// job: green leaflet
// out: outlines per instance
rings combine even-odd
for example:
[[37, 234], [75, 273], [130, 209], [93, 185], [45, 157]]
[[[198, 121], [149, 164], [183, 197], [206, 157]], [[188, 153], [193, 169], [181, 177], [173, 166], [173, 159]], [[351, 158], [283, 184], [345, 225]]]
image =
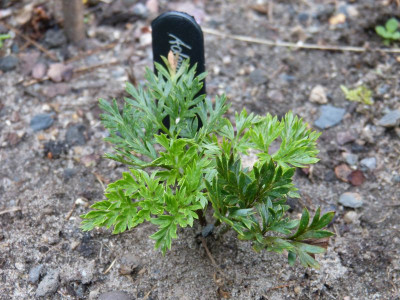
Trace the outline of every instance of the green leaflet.
[[[113, 153], [106, 153], [106, 157], [129, 166], [129, 170], [122, 173], [122, 178], [109, 184], [105, 192], [106, 199], [93, 204], [90, 211], [82, 216], [82, 230], [88, 231], [101, 226], [112, 229], [113, 234], [121, 233], [147, 221], [156, 227], [150, 238], [155, 241], [155, 247], [164, 253], [172, 247], [172, 241], [177, 238], [178, 227], [184, 228], [193, 224], [211, 203], [216, 224], [222, 223], [238, 233], [238, 239], [250, 241], [256, 251], [266, 250], [281, 253], [288, 252], [289, 263], [293, 264], [298, 260], [303, 266], [318, 268], [318, 264], [312, 255], [324, 253], [327, 244], [325, 240], [333, 234], [324, 229], [332, 220], [335, 213], [331, 212], [322, 215], [319, 208], [312, 219], [307, 209], [303, 210], [301, 220], [291, 219], [287, 213], [289, 206], [285, 204], [288, 197], [300, 197], [293, 182], [295, 168], [318, 162], [316, 143], [319, 133], [310, 130], [305, 122], [289, 112], [280, 120], [270, 115], [257, 116], [244, 110], [235, 114], [233, 123], [223, 116], [229, 108], [224, 94], [213, 99], [198, 94], [206, 74], [195, 75], [195, 66], [191, 67], [186, 60], [178, 70], [172, 70], [164, 58], [166, 66], [156, 63], [157, 75], [147, 68], [144, 86], [135, 87], [128, 83], [125, 89], [129, 95], [123, 102], [99, 100], [99, 106], [104, 112], [100, 117], [109, 134], [105, 140], [113, 145]], [[258, 160], [248, 168], [242, 168], [242, 160], [249, 150], [257, 152]], [[274, 142], [279, 146], [275, 154], [269, 151]], [[168, 129], [162, 121], [166, 119], [170, 120]]]

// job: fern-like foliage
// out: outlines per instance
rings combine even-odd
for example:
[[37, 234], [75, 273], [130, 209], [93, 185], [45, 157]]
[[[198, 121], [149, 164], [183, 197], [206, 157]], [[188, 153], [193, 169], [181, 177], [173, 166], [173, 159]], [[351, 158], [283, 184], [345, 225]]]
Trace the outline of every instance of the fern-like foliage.
[[[100, 116], [110, 135], [106, 140], [114, 145], [114, 152], [106, 154], [107, 157], [129, 166], [129, 171], [123, 173], [121, 179], [108, 185], [105, 195], [106, 199], [92, 205], [92, 210], [83, 216], [82, 229], [86, 231], [102, 226], [113, 229], [113, 233], [121, 233], [147, 221], [158, 226], [158, 230], [149, 237], [155, 240], [155, 247], [161, 249], [164, 254], [171, 247], [173, 239], [177, 238], [178, 227], [193, 226], [194, 221], [211, 202], [217, 224], [224, 223], [238, 233], [240, 239], [251, 241], [256, 252], [263, 249], [280, 253], [287, 251], [290, 264], [298, 258], [304, 266], [317, 268], [318, 264], [312, 256], [324, 252], [324, 242], [332, 233], [323, 229], [333, 219], [333, 212], [320, 216], [319, 208], [310, 223], [308, 210], [304, 209], [301, 220], [291, 220], [286, 213], [289, 207], [285, 204], [287, 197], [299, 197], [293, 182], [295, 168], [318, 162], [316, 143], [319, 133], [308, 129], [307, 124], [289, 112], [281, 120], [268, 114], [264, 117], [248, 114], [245, 110], [235, 114], [235, 124], [223, 116], [228, 109], [225, 96], [216, 97], [213, 101], [199, 94], [205, 74], [195, 76], [195, 66], [190, 68], [188, 62], [184, 62], [179, 70], [172, 70], [167, 61], [163, 60], [168, 68], [156, 63], [157, 75], [147, 69], [145, 86], [137, 88], [127, 83], [127, 91], [132, 98], [126, 98], [121, 106], [115, 99], [111, 103], [100, 99], [100, 107], [106, 112]], [[251, 149], [257, 153], [259, 159], [252, 168], [242, 168], [241, 160]], [[273, 154], [270, 149], [272, 143], [279, 143], [278, 149]], [[162, 122], [167, 118], [169, 122], [169, 128]]]

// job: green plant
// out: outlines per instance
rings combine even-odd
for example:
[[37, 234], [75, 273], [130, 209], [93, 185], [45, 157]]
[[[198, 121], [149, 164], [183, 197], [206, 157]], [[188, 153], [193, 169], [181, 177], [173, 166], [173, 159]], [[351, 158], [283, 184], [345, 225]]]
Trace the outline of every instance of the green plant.
[[368, 105], [372, 105], [373, 103], [372, 95], [372, 91], [368, 88], [366, 86], [362, 85], [354, 89], [349, 90], [346, 86], [342, 85], [340, 87], [343, 92], [344, 93], [347, 100], [362, 103]]
[[11, 35], [9, 34], [0, 34], [0, 49], [2, 48], [3, 44], [3, 40], [11, 38]]
[[398, 31], [397, 31], [399, 23], [398, 22], [395, 18], [391, 18], [386, 22], [385, 26], [376, 26], [375, 29], [376, 33], [384, 39], [384, 45], [389, 46], [391, 42], [400, 40], [400, 32]]
[[[263, 249], [280, 253], [288, 251], [289, 262], [293, 264], [297, 257], [304, 266], [319, 267], [312, 255], [324, 252], [324, 240], [333, 234], [322, 229], [332, 221], [334, 213], [329, 212], [321, 216], [318, 208], [311, 222], [308, 210], [304, 209], [300, 220], [292, 220], [285, 215], [290, 206], [286, 205], [286, 197], [299, 197], [292, 180], [296, 168], [318, 162], [316, 144], [319, 133], [308, 129], [304, 122], [289, 112], [281, 120], [269, 114], [263, 117], [248, 113], [244, 110], [234, 115], [235, 125], [222, 115], [228, 110], [225, 96], [216, 97], [214, 102], [199, 93], [205, 73], [195, 77], [195, 67], [190, 68], [187, 61], [177, 71], [164, 60], [168, 68], [156, 63], [157, 75], [147, 69], [145, 87], [136, 88], [128, 83], [127, 91], [133, 98], [125, 98], [122, 111], [115, 100], [111, 103], [100, 99], [100, 107], [106, 112], [100, 117], [110, 134], [106, 140], [114, 145], [115, 152], [105, 156], [131, 167], [128, 172], [124, 172], [121, 179], [108, 185], [105, 195], [107, 199], [92, 205], [92, 210], [83, 216], [82, 229], [88, 231], [98, 226], [113, 227], [113, 233], [117, 234], [134, 227], [146, 220], [158, 226], [158, 231], [149, 237], [155, 240], [155, 247], [161, 249], [164, 254], [171, 246], [172, 240], [177, 238], [177, 227], [193, 226], [194, 220], [202, 217], [205, 209], [210, 202], [214, 210], [215, 225], [224, 224], [237, 232], [240, 239], [252, 241], [255, 251]], [[250, 149], [257, 151], [258, 160], [252, 168], [242, 168], [241, 161]], [[280, 149], [270, 154], [270, 144], [275, 141], [280, 141]], [[162, 121], [167, 117], [170, 121], [170, 128], [165, 127]], [[199, 118], [204, 126], [198, 128]]]

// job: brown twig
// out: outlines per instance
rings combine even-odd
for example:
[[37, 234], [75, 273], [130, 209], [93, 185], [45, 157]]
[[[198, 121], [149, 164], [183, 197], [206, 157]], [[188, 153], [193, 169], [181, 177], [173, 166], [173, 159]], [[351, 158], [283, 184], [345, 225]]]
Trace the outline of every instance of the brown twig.
[[76, 207], [76, 204], [75, 201], [71, 209], [68, 213], [66, 217], [65, 216], [65, 220], [66, 220], [68, 221], [72, 215], [72, 214], [74, 211]]
[[11, 207], [11, 208], [1, 211], [0, 210], [0, 215], [2, 215], [8, 213], [19, 211], [23, 210], [20, 208], [22, 207]]
[[91, 172], [93, 173], [103, 189], [104, 190], [106, 190], [105, 186], [103, 181], [106, 181], [101, 175], [95, 172]]
[[47, 56], [53, 60], [55, 61], [59, 61], [55, 55], [51, 53], [51, 52], [35, 41], [21, 32], [16, 28], [6, 23], [2, 23], [2, 25], [6, 27], [8, 29], [13, 31], [17, 35], [21, 37], [33, 45], [40, 50]]
[[77, 74], [81, 73], [90, 72], [94, 70], [99, 68], [111, 66], [115, 65], [120, 64], [120, 61], [117, 60], [109, 62], [100, 64], [89, 66], [87, 66], [74, 70], [74, 75]]
[[283, 288], [288, 287], [294, 284], [296, 282], [289, 282], [289, 283], [281, 285], [274, 287], [268, 289], [268, 291], [270, 291]]
[[117, 259], [118, 258], [115, 258], [110, 265], [103, 273], [104, 275], [108, 273], [111, 269], [115, 263]]
[[217, 264], [211, 253], [208, 248], [206, 241], [204, 237], [201, 237], [201, 239], [202, 245], [206, 252], [213, 265], [221, 274], [222, 275], [226, 278], [228, 278], [227, 276]]
[[350, 46], [323, 45], [311, 44], [304, 43], [304, 44], [295, 43], [287, 42], [277, 42], [265, 39], [256, 38], [247, 36], [230, 34], [218, 31], [218, 30], [207, 28], [202, 28], [203, 32], [207, 34], [218, 36], [223, 38], [227, 38], [245, 42], [267, 45], [267, 46], [284, 47], [302, 49], [318, 50], [329, 51], [354, 52], [362, 53], [369, 51], [374, 52], [395, 53], [400, 54], [400, 49], [371, 48]]

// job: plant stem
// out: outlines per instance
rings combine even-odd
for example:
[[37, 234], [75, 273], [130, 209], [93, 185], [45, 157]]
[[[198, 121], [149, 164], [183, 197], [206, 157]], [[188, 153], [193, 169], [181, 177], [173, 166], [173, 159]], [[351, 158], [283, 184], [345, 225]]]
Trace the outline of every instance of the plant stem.
[[207, 221], [204, 214], [203, 210], [199, 209], [201, 210], [197, 210], [197, 213], [199, 217], [199, 221], [202, 227], [206, 226], [207, 225]]

